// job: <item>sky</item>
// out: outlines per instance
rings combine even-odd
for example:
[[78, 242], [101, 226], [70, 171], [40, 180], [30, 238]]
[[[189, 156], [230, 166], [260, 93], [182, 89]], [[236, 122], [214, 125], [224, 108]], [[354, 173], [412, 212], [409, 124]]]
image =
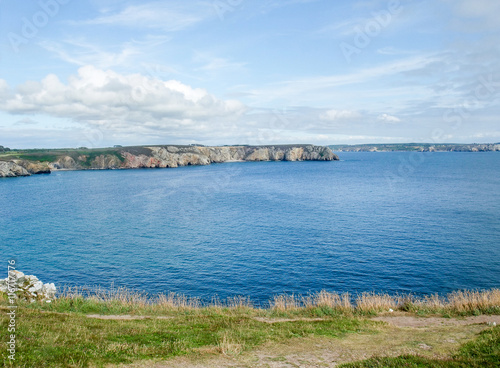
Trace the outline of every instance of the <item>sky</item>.
[[229, 145], [234, 144], [339, 144], [424, 142], [431, 143], [500, 143], [500, 0], [220, 0], [0, 0], [0, 145], [13, 148], [106, 147], [116, 145], [181, 144]]

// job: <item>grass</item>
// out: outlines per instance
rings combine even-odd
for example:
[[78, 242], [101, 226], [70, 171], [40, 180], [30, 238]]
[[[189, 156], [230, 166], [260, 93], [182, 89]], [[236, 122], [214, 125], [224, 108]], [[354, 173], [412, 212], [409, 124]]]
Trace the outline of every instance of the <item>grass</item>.
[[[170, 305], [162, 306], [168, 318], [162, 319], [150, 318], [138, 320], [104, 320], [88, 318], [81, 313], [71, 312], [71, 309], [81, 312], [114, 312], [121, 309], [113, 302], [105, 308], [100, 301], [75, 298], [72, 306], [66, 304], [70, 308], [63, 308], [64, 304], [71, 301], [53, 302], [59, 310], [70, 309], [63, 313], [51, 311], [41, 313], [45, 306], [39, 302], [26, 305], [19, 309], [18, 320], [16, 363], [11, 365], [7, 362], [6, 353], [2, 350], [2, 359], [6, 367], [77, 367], [102, 366], [148, 359], [164, 359], [196, 352], [202, 349], [213, 354], [238, 354], [255, 346], [268, 342], [277, 342], [297, 337], [318, 336], [337, 337], [361, 331], [370, 331], [371, 322], [350, 318], [333, 318], [322, 321], [300, 321], [296, 323], [282, 323], [270, 324], [253, 319], [261, 312], [247, 307], [235, 306], [231, 308], [214, 306], [203, 308], [183, 307], [177, 306], [178, 310], [174, 312]], [[7, 344], [7, 335], [3, 333], [0, 337], [0, 344]], [[2, 326], [6, 326], [7, 317], [4, 312], [1, 318]], [[122, 307], [127, 305], [128, 301], [123, 301]]]
[[[67, 288], [51, 303], [40, 300], [31, 303], [18, 301], [16, 363], [12, 364], [7, 360], [5, 348], [1, 353], [4, 367], [103, 367], [109, 364], [127, 363], [139, 360], [163, 360], [178, 356], [198, 354], [213, 354], [235, 356], [267, 343], [279, 344], [295, 338], [321, 338], [340, 339], [353, 334], [378, 334], [381, 325], [364, 317], [390, 310], [415, 314], [461, 316], [485, 313], [500, 314], [500, 290], [474, 291], [460, 291], [441, 297], [436, 295], [424, 298], [366, 293], [354, 297], [348, 294], [337, 294], [324, 291], [306, 296], [294, 295], [276, 295], [266, 308], [256, 308], [248, 298], [238, 297], [204, 303], [199, 299], [173, 293], [153, 296], [120, 288]], [[496, 327], [481, 334], [477, 340], [463, 346], [457, 355], [445, 360], [405, 355], [394, 358], [375, 358], [345, 367], [492, 367], [499, 360], [500, 332]], [[144, 316], [144, 319], [110, 320], [87, 318], [88, 314]], [[0, 316], [2, 331], [6, 330], [8, 319], [3, 310]], [[0, 308], [7, 311], [7, 298], [0, 294]], [[9, 335], [1, 333], [0, 344], [5, 346]]]
[[299, 310], [330, 309], [340, 313], [352, 313], [358, 315], [372, 315], [383, 312], [395, 311], [410, 312], [421, 315], [463, 316], [483, 314], [500, 314], [500, 288], [491, 290], [459, 291], [453, 292], [445, 296], [434, 295], [418, 298], [411, 295], [400, 295], [394, 296], [386, 294], [364, 293], [354, 297], [347, 293], [340, 294], [323, 291], [306, 296], [288, 295], [276, 295], [270, 302], [271, 309], [280, 312], [293, 312]]
[[[5, 160], [22, 159], [30, 161], [47, 162], [54, 162], [63, 157], [69, 156], [84, 167], [90, 167], [95, 158], [102, 155], [112, 155], [117, 157], [123, 163], [125, 159], [121, 154], [121, 148], [103, 148], [101, 149], [35, 149], [11, 151], [3, 153], [0, 153], [0, 160]], [[80, 160], [83, 156], [86, 160]]]

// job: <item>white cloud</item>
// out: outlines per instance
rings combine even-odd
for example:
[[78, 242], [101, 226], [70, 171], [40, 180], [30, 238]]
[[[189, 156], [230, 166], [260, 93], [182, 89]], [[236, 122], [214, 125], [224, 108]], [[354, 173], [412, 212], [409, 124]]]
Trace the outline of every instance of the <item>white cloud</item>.
[[318, 0], [281, 0], [277, 1], [265, 1], [260, 10], [262, 13], [266, 13], [274, 10], [277, 9], [293, 5], [298, 5], [316, 2], [320, 1]]
[[28, 117], [26, 117], [19, 120], [14, 124], [17, 125], [36, 125], [40, 124], [39, 122], [32, 119]]
[[210, 9], [210, 4], [198, 2], [194, 4], [190, 2], [164, 2], [158, 1], [135, 5], [131, 5], [117, 12], [109, 14], [104, 14], [93, 19], [71, 23], [74, 25], [102, 25], [121, 26], [137, 28], [154, 28], [166, 31], [178, 31], [189, 27], [204, 20], [208, 17], [213, 15]]
[[214, 58], [201, 67], [200, 66], [199, 70], [210, 71], [219, 71], [217, 70], [227, 71], [228, 69], [237, 70], [244, 68], [245, 64], [247, 63], [232, 62], [227, 59], [223, 58]]
[[326, 121], [346, 121], [355, 120], [361, 118], [362, 116], [359, 112], [351, 110], [339, 110], [331, 109], [333, 110], [329, 110], [324, 113], [320, 115], [320, 119]]
[[472, 1], [468, 0], [454, 0], [454, 5], [459, 14], [465, 17], [472, 17], [500, 21], [500, 3], [496, 0], [476, 0]]
[[[443, 60], [443, 55], [431, 54], [426, 55], [421, 55], [392, 61], [376, 66], [360, 69], [352, 73], [303, 78], [276, 83], [257, 89], [249, 91], [259, 98], [255, 103], [266, 103], [275, 99], [303, 100], [304, 96], [312, 97], [316, 100], [328, 90], [333, 91], [339, 90], [339, 87], [346, 86], [350, 86], [377, 81], [377, 80], [394, 76], [402, 76], [406, 73], [412, 71], [425, 70], [428, 66]], [[359, 94], [363, 92], [355, 92]]]
[[330, 24], [319, 29], [316, 33], [322, 34], [326, 34], [336, 38], [344, 37], [353, 35], [357, 34], [358, 30], [373, 19], [367, 17], [365, 18], [359, 17], [355, 17], [355, 18], [340, 20], [334, 24]]
[[496, 0], [476, 0], [472, 1], [468, 0], [443, 0], [450, 4], [459, 18], [454, 20], [454, 22], [460, 29], [469, 31], [476, 32], [486, 29], [494, 30], [500, 28], [500, 2]]
[[377, 53], [383, 55], [405, 55], [418, 54], [418, 51], [410, 50], [406, 50], [400, 49], [393, 47], [384, 47], [377, 50]]
[[378, 116], [377, 120], [384, 123], [392, 124], [396, 124], [401, 122], [402, 121], [398, 118], [397, 117], [386, 114], [382, 114]]
[[493, 131], [489, 132], [483, 132], [472, 135], [473, 138], [500, 138], [500, 131]]
[[69, 37], [63, 40], [54, 41], [44, 40], [39, 43], [39, 46], [53, 54], [62, 61], [80, 66], [93, 65], [99, 68], [127, 67], [131, 68], [135, 68], [144, 55], [152, 55], [162, 45], [171, 40], [171, 36], [164, 35], [158, 36], [147, 35], [147, 36], [121, 43], [116, 43], [105, 45], [89, 42], [85, 37], [73, 38]]
[[123, 44], [118, 51], [114, 52], [109, 50], [105, 50], [95, 45], [82, 41], [71, 40], [63, 43], [48, 41], [42, 41], [39, 45], [48, 51], [53, 53], [62, 60], [69, 63], [81, 66], [92, 64], [102, 68], [107, 68], [117, 66], [122, 66], [130, 61], [134, 56], [141, 55], [141, 51], [131, 43]]
[[201, 66], [195, 69], [196, 71], [213, 72], [224, 72], [235, 71], [240, 72], [244, 70], [247, 63], [243, 62], [237, 62], [226, 58], [215, 56], [208, 52], [194, 51], [193, 62], [197, 64], [201, 64]]
[[[89, 65], [78, 69], [78, 75], [70, 77], [67, 83], [63, 83], [54, 75], [49, 75], [39, 82], [27, 82], [8, 92], [0, 102], [0, 109], [13, 114], [39, 114], [53, 117], [70, 119], [74, 121], [111, 130], [131, 133], [137, 131], [146, 132], [176, 129], [180, 132], [201, 131], [215, 124], [221, 126], [236, 119], [247, 110], [238, 100], [220, 100], [203, 89], [193, 88], [175, 80], [163, 81], [138, 74], [124, 75], [108, 70], [101, 70]], [[6, 84], [0, 81], [0, 87]]]

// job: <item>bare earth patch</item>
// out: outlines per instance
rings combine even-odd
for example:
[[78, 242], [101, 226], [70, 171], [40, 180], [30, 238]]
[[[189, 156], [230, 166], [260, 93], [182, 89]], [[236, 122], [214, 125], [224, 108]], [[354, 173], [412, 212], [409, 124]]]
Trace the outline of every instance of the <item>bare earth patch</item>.
[[[376, 317], [371, 320], [382, 322], [376, 329], [376, 333], [365, 333], [349, 334], [344, 337], [336, 339], [317, 337], [291, 339], [285, 343], [268, 343], [250, 351], [232, 355], [221, 355], [215, 346], [213, 349], [205, 348], [188, 357], [181, 357], [161, 362], [144, 361], [129, 365], [120, 365], [121, 368], [265, 368], [290, 368], [335, 367], [342, 363], [361, 360], [376, 356], [396, 356], [404, 354], [416, 354], [429, 357], [443, 358], [455, 353], [460, 345], [475, 338], [479, 332], [489, 327], [493, 322], [500, 323], [500, 316], [486, 316], [468, 317], [463, 319], [430, 317], [425, 318], [398, 315]], [[276, 319], [262, 318], [262, 322], [269, 323], [292, 322], [305, 319]]]
[[493, 323], [500, 324], [500, 316], [490, 315], [492, 316], [484, 315], [472, 316], [461, 319], [451, 318], [442, 318], [434, 317], [422, 318], [410, 316], [385, 316], [372, 318], [372, 320], [385, 322], [398, 327], [420, 327], [443, 326], [452, 326], [478, 324], [491, 324]]
[[[91, 314], [85, 317], [90, 318], [105, 320], [131, 320], [154, 319], [170, 319], [175, 317], [163, 316], [151, 316], [129, 315], [105, 315]], [[254, 320], [261, 322], [270, 324], [288, 322], [306, 321], [307, 322], [322, 321], [326, 319], [322, 318], [296, 318], [292, 319], [288, 318], [273, 318], [259, 317], [255, 317]]]

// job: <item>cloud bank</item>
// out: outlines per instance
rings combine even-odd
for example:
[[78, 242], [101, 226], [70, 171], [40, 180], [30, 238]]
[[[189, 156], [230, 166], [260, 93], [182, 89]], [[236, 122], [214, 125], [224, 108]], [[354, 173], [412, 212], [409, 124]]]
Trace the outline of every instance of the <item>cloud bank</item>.
[[14, 89], [9, 87], [5, 81], [0, 80], [0, 109], [11, 114], [40, 114], [58, 118], [63, 118], [93, 126], [129, 132], [139, 129], [167, 130], [192, 128], [201, 129], [213, 122], [230, 122], [239, 118], [247, 109], [241, 102], [234, 100], [220, 100], [203, 89], [191, 87], [175, 80], [165, 81], [138, 74], [122, 75], [110, 70], [101, 70], [91, 66], [86, 66], [79, 69], [77, 75], [71, 76], [65, 84], [55, 75], [51, 74], [40, 81], [28, 81]]

